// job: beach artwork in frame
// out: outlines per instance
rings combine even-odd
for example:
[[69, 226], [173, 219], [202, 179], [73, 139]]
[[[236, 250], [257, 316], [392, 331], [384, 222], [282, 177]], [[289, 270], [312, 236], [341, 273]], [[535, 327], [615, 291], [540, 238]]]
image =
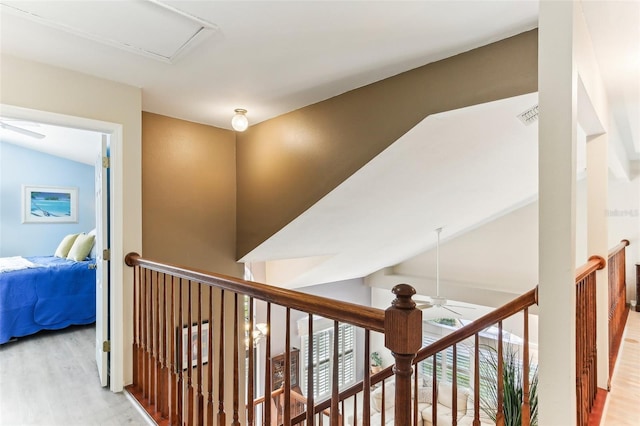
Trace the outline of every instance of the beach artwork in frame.
[[44, 186], [22, 185], [22, 223], [71, 223], [78, 222], [78, 189], [74, 187], [62, 187]]
[[[184, 370], [188, 368], [188, 345], [191, 344], [191, 366], [196, 367], [198, 363], [198, 326], [197, 323], [189, 327], [185, 325], [182, 329], [182, 352], [181, 350], [182, 369]], [[204, 321], [201, 325], [201, 334], [202, 360], [202, 365], [206, 365], [208, 361], [209, 345], [209, 323]]]

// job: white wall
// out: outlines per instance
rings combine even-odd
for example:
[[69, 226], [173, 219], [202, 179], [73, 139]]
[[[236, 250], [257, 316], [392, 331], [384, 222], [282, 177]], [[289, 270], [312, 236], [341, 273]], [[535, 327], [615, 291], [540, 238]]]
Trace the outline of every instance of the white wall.
[[77, 117], [103, 122], [105, 131], [110, 132], [121, 129], [121, 145], [113, 147], [112, 154], [113, 165], [112, 172], [113, 185], [118, 190], [113, 194], [114, 218], [112, 257], [112, 297], [118, 301], [112, 308], [117, 310], [118, 306], [124, 310], [111, 318], [112, 340], [112, 389], [118, 390], [132, 381], [131, 351], [132, 329], [132, 301], [125, 285], [132, 281], [132, 269], [124, 266], [124, 254], [131, 251], [140, 252], [142, 247], [141, 238], [141, 89], [67, 70], [2, 54], [0, 58], [0, 72], [2, 79], [0, 90], [1, 113], [6, 114], [10, 106], [14, 112], [19, 108], [23, 109], [23, 117], [32, 119], [39, 118], [37, 111], [45, 111], [48, 118], [68, 125], [69, 117]]
[[628, 239], [631, 243], [626, 248], [626, 268], [627, 300], [638, 300], [640, 296], [635, 294], [636, 282], [635, 264], [640, 262], [640, 175], [637, 174], [631, 181], [621, 180], [610, 178], [609, 183], [608, 217], [609, 231], [609, 247], [617, 245], [623, 239]]

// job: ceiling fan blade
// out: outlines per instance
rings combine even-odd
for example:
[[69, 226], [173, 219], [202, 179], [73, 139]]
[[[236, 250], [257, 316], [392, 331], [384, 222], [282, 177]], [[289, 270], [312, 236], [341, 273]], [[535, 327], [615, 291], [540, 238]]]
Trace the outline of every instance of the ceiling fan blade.
[[462, 314], [453, 310], [446, 306], [441, 306], [442, 308], [447, 310], [457, 315], [463, 316], [462, 315]]
[[470, 306], [454, 305], [447, 304], [448, 307], [462, 308], [469, 309], [477, 309], [474, 307]]
[[0, 122], [0, 126], [1, 128], [16, 132], [24, 135], [39, 139], [45, 138], [45, 135], [29, 130], [9, 124], [2, 122]]
[[429, 303], [424, 303], [422, 304], [418, 304], [416, 305], [416, 309], [422, 310], [425, 309], [433, 308], [435, 306]]

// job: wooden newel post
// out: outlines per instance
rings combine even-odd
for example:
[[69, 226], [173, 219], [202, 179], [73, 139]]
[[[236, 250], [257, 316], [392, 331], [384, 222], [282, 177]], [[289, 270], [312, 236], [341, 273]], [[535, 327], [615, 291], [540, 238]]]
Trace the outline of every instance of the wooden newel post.
[[403, 426], [410, 425], [412, 421], [411, 408], [412, 362], [422, 343], [422, 311], [416, 308], [416, 304], [411, 298], [416, 292], [414, 288], [407, 284], [399, 284], [394, 287], [392, 291], [397, 297], [385, 312], [385, 345], [392, 353], [395, 359], [394, 371], [395, 375], [395, 409], [394, 424]]

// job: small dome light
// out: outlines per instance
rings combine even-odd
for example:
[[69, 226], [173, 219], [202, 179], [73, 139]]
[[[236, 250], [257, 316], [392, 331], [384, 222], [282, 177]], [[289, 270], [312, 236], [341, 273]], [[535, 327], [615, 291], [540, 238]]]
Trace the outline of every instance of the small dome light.
[[232, 118], [231, 122], [233, 129], [239, 132], [243, 132], [247, 129], [249, 124], [246, 116], [247, 110], [239, 108], [234, 110], [236, 114]]

